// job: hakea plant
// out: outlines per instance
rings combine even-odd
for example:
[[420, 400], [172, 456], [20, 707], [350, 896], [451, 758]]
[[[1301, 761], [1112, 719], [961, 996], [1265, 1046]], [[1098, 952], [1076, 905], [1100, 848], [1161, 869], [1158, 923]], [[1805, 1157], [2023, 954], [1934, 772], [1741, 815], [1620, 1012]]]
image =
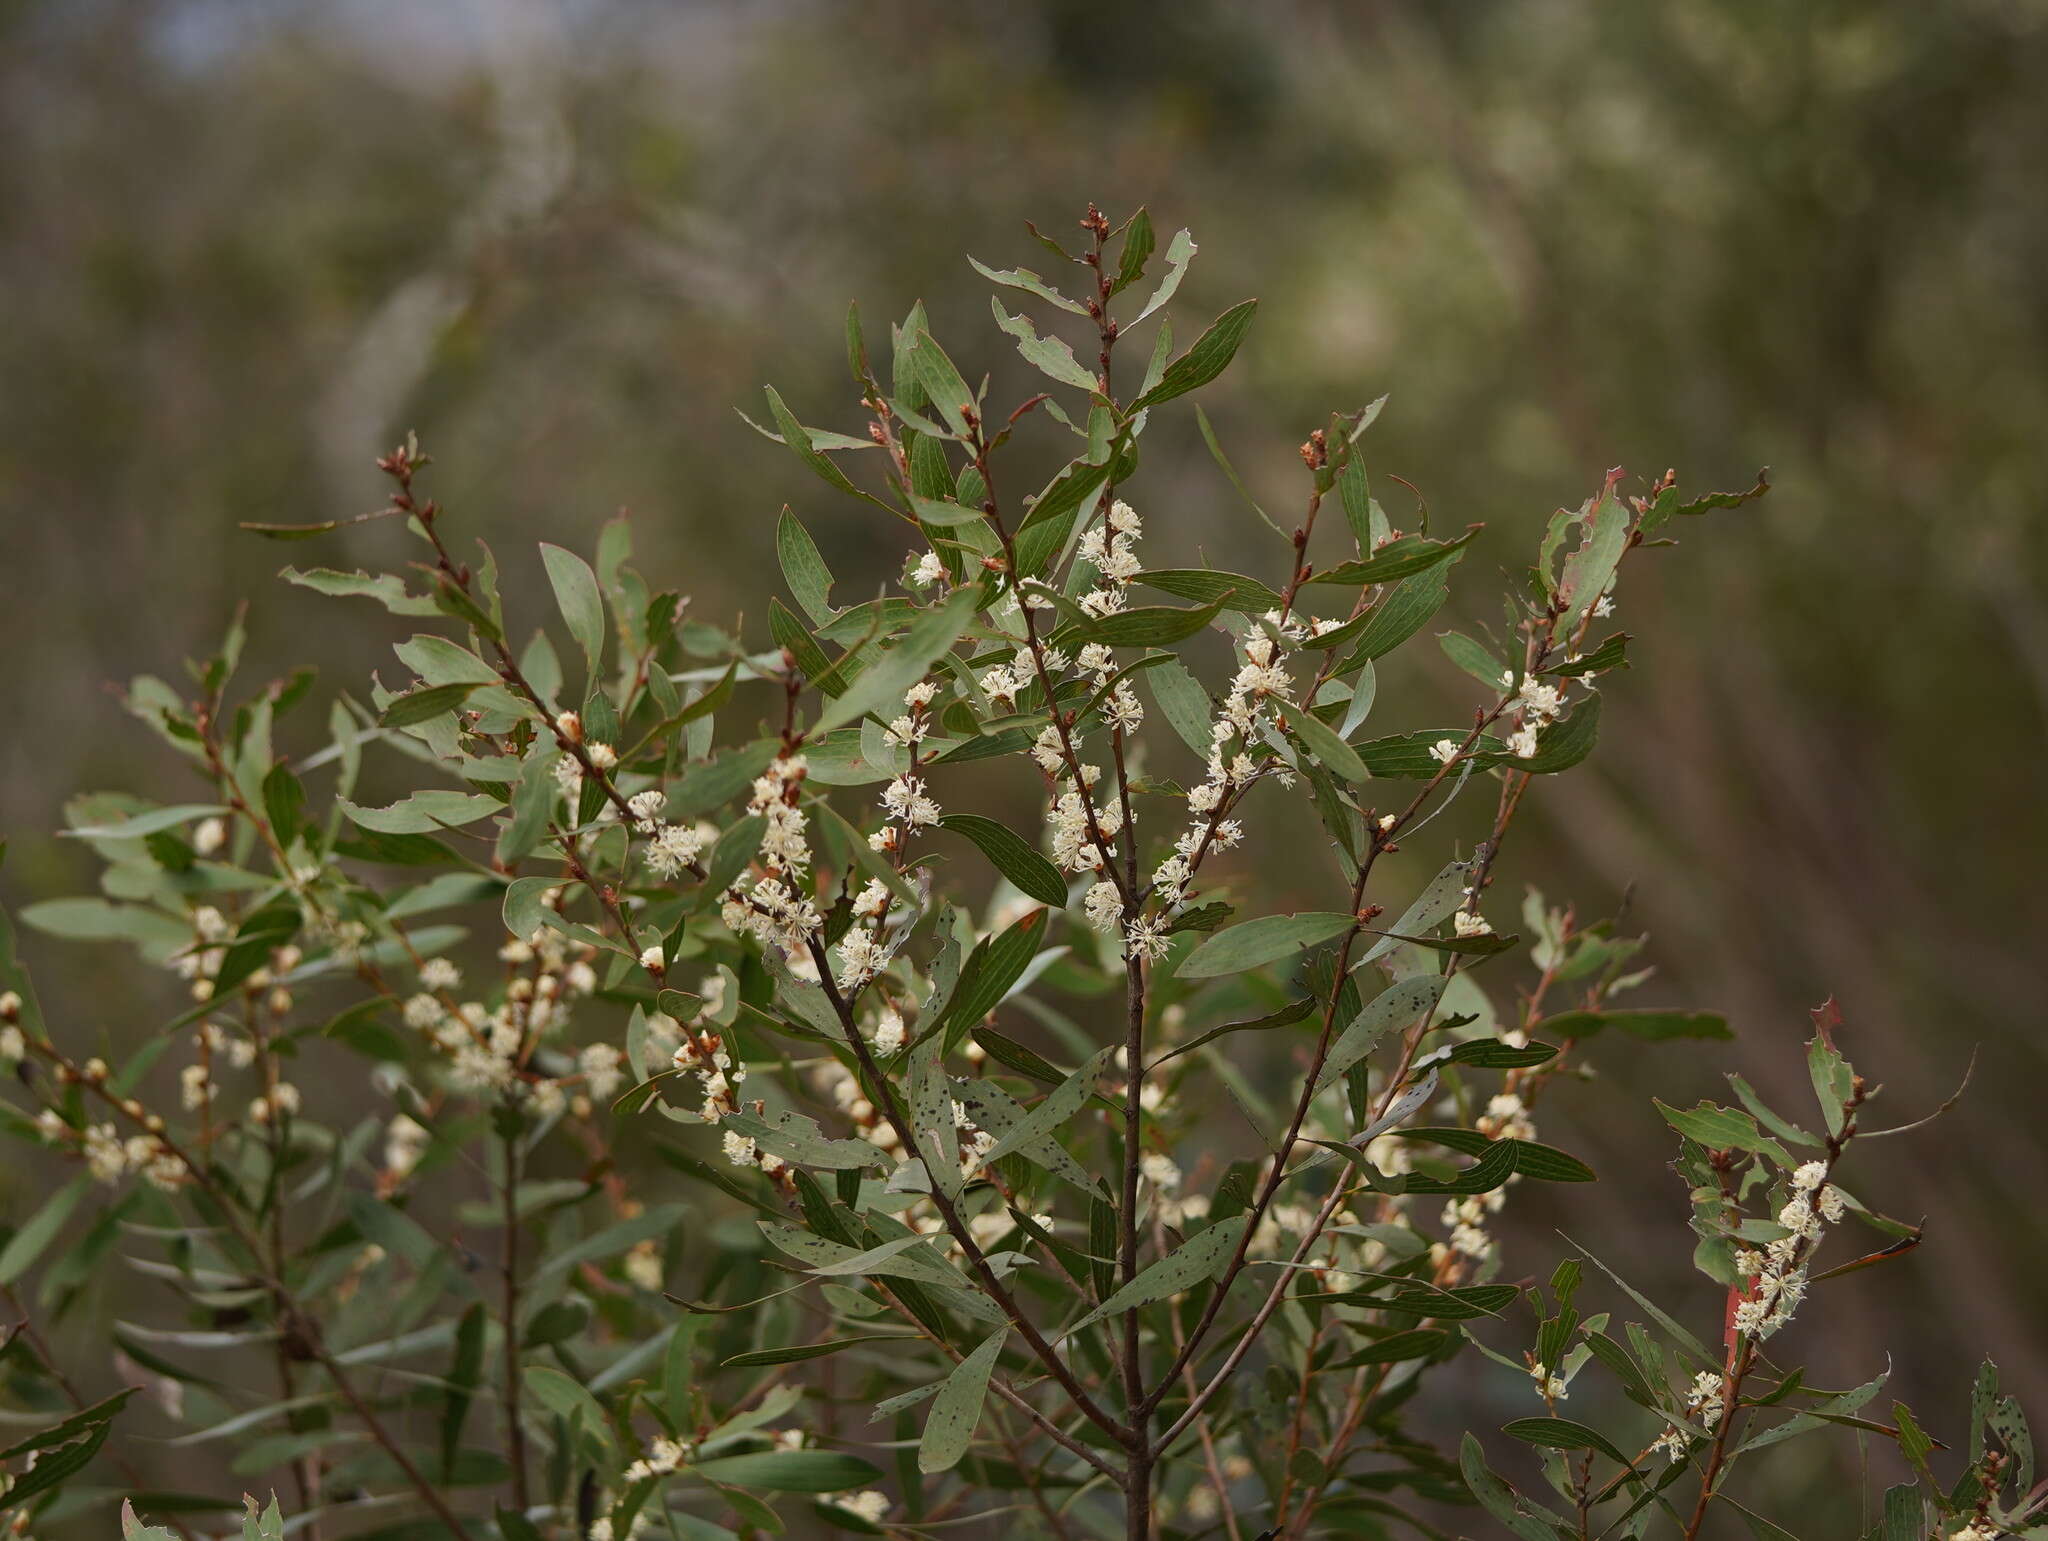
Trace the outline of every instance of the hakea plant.
[[[0, 1282], [18, 1318], [0, 1361], [23, 1439], [1, 1453], [14, 1534], [125, 1492], [130, 1535], [195, 1537], [224, 1505], [138, 1488], [109, 1423], [138, 1388], [187, 1429], [173, 1440], [284, 1493], [247, 1533], [703, 1541], [782, 1529], [774, 1495], [806, 1494], [812, 1519], [864, 1534], [1002, 1520], [1058, 1537], [1443, 1533], [1429, 1516], [1474, 1503], [1517, 1537], [1698, 1536], [1750, 1452], [1831, 1425], [1894, 1443], [1910, 1480], [1884, 1498], [1883, 1538], [2017, 1533], [2043, 1512], [2021, 1416], [1986, 1367], [1961, 1476], [1934, 1481], [1935, 1444], [1900, 1406], [1888, 1423], [1780, 1362], [1781, 1332], [1809, 1291], [1918, 1239], [1847, 1195], [1840, 1168], [1869, 1102], [1824, 1019], [1810, 1053], [1824, 1132], [1806, 1133], [1735, 1084], [1741, 1107], [1672, 1109], [1703, 1270], [1727, 1289], [1727, 1320], [1700, 1336], [1616, 1279], [1644, 1323], [1580, 1315], [1576, 1258], [1536, 1288], [1504, 1263], [1495, 1221], [1518, 1183], [1590, 1180], [1580, 1160], [1535, 1138], [1543, 1094], [1581, 1069], [1590, 1037], [1725, 1037], [1716, 1016], [1616, 1005], [1644, 976], [1637, 940], [1531, 897], [1521, 911], [1530, 976], [1486, 990], [1517, 949], [1487, 897], [1530, 788], [1584, 759], [1628, 639], [1605, 628], [1621, 570], [1688, 519], [1763, 491], [1686, 499], [1668, 474], [1631, 496], [1619, 472], [1550, 522], [1496, 637], [1441, 636], [1478, 698], [1460, 725], [1367, 736], [1377, 668], [1433, 621], [1471, 534], [1397, 529], [1369, 489], [1363, 444], [1377, 407], [1335, 416], [1303, 445], [1305, 509], [1264, 578], [1189, 566], [1133, 486], [1147, 425], [1230, 363], [1255, 307], [1235, 306], [1180, 352], [1164, 315], [1195, 249], [1181, 231], [1143, 305], [1125, 304], [1156, 252], [1143, 211], [1118, 230], [1089, 210], [1072, 296], [1028, 271], [980, 271], [1085, 329], [1093, 363], [996, 299], [996, 321], [1055, 388], [1006, 412], [968, 384], [914, 309], [890, 334], [887, 380], [849, 317], [864, 434], [806, 428], [771, 389], [765, 435], [914, 542], [899, 587], [846, 606], [805, 527], [785, 511], [776, 540], [793, 609], [770, 599], [764, 637], [728, 631], [633, 570], [626, 522], [606, 526], [594, 560], [540, 548], [571, 652], [504, 613], [494, 554], [455, 540], [411, 441], [380, 463], [423, 558], [409, 574], [286, 569], [290, 582], [436, 625], [395, 645], [408, 684], [336, 699], [318, 730], [306, 672], [233, 698], [240, 629], [182, 691], [145, 677], [127, 702], [196, 773], [197, 801], [80, 797], [66, 831], [106, 861], [101, 895], [32, 905], [26, 922], [57, 937], [124, 941], [180, 977], [190, 1005], [116, 1065], [78, 1021], [46, 1022], [9, 933], [0, 933], [0, 1050], [16, 1069], [6, 1129], [82, 1166], [0, 1246]], [[1507, 1364], [1553, 1509], [1494, 1474], [1476, 1436], [1440, 1454], [1405, 1421], [1442, 1366], [1469, 1348]], [[116, 1323], [91, 1368], [64, 1365], [65, 1321], [113, 1258], [172, 1292], [167, 1316]], [[1246, 826], [1265, 820], [1298, 858], [1286, 892], [1329, 891], [1322, 908], [1258, 914]], [[1067, 446], [1036, 497], [1018, 498], [1006, 453], [1028, 419]], [[1411, 865], [1426, 824], [1476, 789], [1471, 847]], [[1559, 1410], [1595, 1363], [1617, 1382], [1606, 1433]], [[1872, 1256], [1821, 1266], [1824, 1233], [1848, 1216], [1891, 1234]], [[1143, 368], [1113, 369], [1138, 324], [1159, 318]], [[113, 1363], [130, 1390], [72, 1398]], [[1510, 1316], [1530, 1305], [1540, 1325], [1518, 1356]], [[978, 854], [995, 880], [945, 881]], [[334, 1066], [367, 1060], [367, 1094]]]

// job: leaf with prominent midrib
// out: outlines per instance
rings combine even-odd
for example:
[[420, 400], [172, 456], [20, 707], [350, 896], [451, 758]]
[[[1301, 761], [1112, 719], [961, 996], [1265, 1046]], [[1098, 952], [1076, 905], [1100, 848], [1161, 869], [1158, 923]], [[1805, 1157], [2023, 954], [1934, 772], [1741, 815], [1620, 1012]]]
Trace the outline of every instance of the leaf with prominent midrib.
[[1004, 1155], [1025, 1150], [1041, 1139], [1050, 1136], [1078, 1112], [1091, 1094], [1095, 1084], [1116, 1051], [1116, 1046], [1104, 1046], [996, 1141], [983, 1162], [990, 1166]]
[[1435, 1007], [1448, 981], [1448, 976], [1434, 974], [1415, 976], [1389, 987], [1359, 1011], [1330, 1049], [1314, 1087], [1315, 1094], [1319, 1094], [1370, 1053], [1389, 1031], [1412, 1022]]
[[1217, 1222], [1200, 1231], [1173, 1252], [1153, 1263], [1066, 1331], [1065, 1338], [1107, 1316], [1120, 1313], [1179, 1294], [1209, 1276], [1233, 1254], [1249, 1216], [1239, 1215]]
[[974, 843], [1006, 879], [1026, 895], [1054, 908], [1064, 908], [1067, 902], [1067, 883], [1053, 864], [1012, 830], [995, 820], [972, 814], [948, 814], [940, 819], [941, 826], [962, 835]]
[[1208, 938], [1182, 962], [1176, 972], [1180, 978], [1213, 978], [1241, 972], [1282, 958], [1336, 936], [1356, 923], [1352, 915], [1334, 912], [1303, 912], [1292, 915], [1264, 916], [1232, 926]]

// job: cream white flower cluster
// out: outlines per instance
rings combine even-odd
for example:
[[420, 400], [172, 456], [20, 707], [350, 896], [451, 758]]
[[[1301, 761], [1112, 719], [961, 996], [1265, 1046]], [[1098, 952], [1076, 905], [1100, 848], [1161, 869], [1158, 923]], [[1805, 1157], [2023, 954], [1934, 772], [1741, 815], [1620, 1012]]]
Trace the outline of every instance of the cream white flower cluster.
[[[1561, 687], [1543, 682], [1532, 674], [1523, 678], [1516, 695], [1517, 726], [1506, 740], [1507, 752], [1521, 759], [1533, 758], [1537, 754], [1539, 729], [1562, 714], [1565, 705]], [[1503, 688], [1515, 688], [1513, 672], [1507, 671], [1502, 678]]]
[[807, 956], [807, 940], [823, 927], [822, 917], [804, 887], [812, 858], [806, 834], [808, 818], [800, 806], [800, 793], [808, 762], [801, 754], [783, 754], [773, 761], [753, 784], [747, 813], [762, 817], [767, 825], [759, 855], [762, 872], [747, 884], [736, 884], [725, 893], [720, 916], [730, 930], [776, 944], [791, 958]]
[[[1273, 702], [1288, 703], [1292, 679], [1279, 661], [1285, 648], [1306, 638], [1309, 629], [1274, 612], [1269, 612], [1242, 640], [1244, 660], [1212, 723], [1205, 778], [1187, 793], [1191, 820], [1175, 841], [1173, 853], [1152, 872], [1150, 897], [1160, 915], [1169, 915], [1186, 902], [1194, 875], [1209, 852], [1234, 848], [1244, 837], [1239, 821], [1222, 816], [1235, 797], [1270, 768], [1271, 759], [1253, 752], [1262, 728], [1271, 720]], [[1139, 918], [1126, 925], [1126, 947], [1150, 958], [1164, 954], [1167, 936], [1164, 920]]]
[[[1720, 1373], [1710, 1370], [1698, 1372], [1693, 1379], [1684, 1403], [1684, 1417], [1691, 1422], [1712, 1428], [1724, 1414], [1725, 1381]], [[1688, 1450], [1698, 1437], [1674, 1421], [1650, 1446], [1652, 1452], [1663, 1450], [1673, 1464], [1683, 1460]]]
[[[739, 1108], [735, 1088], [747, 1078], [747, 1068], [735, 1060], [712, 1019], [723, 1003], [724, 983], [722, 976], [710, 976], [698, 987], [705, 1004], [690, 1024], [676, 1024], [669, 1063], [676, 1072], [695, 1074], [703, 1099], [699, 1114], [705, 1122], [715, 1123]], [[659, 1041], [667, 1041], [669, 1033], [662, 1033]]]
[[[1455, 1198], [1446, 1204], [1441, 1219], [1448, 1230], [1450, 1251], [1478, 1262], [1492, 1255], [1495, 1243], [1485, 1228], [1488, 1217], [1498, 1214], [1506, 1204], [1506, 1185], [1482, 1194]], [[1537, 1130], [1521, 1097], [1513, 1093], [1501, 1093], [1491, 1097], [1485, 1113], [1475, 1120], [1475, 1128], [1490, 1139], [1533, 1140]]]
[[887, 1495], [878, 1490], [871, 1489], [850, 1495], [837, 1496], [830, 1501], [836, 1506], [846, 1510], [872, 1525], [880, 1526], [892, 1505]]
[[1744, 1248], [1735, 1259], [1738, 1272], [1751, 1282], [1749, 1297], [1737, 1305], [1733, 1324], [1737, 1330], [1760, 1340], [1770, 1337], [1790, 1320], [1805, 1295], [1808, 1283], [1807, 1264], [1827, 1224], [1839, 1222], [1846, 1214], [1846, 1199], [1840, 1190], [1827, 1182], [1828, 1165], [1820, 1161], [1809, 1161], [1791, 1175], [1792, 1196], [1775, 1218], [1787, 1234], [1770, 1242], [1762, 1252]]
[[[104, 1122], [75, 1127], [53, 1108], [45, 1107], [34, 1121], [44, 1140], [83, 1160], [92, 1178], [111, 1185], [131, 1170], [139, 1173], [152, 1185], [169, 1192], [181, 1186], [189, 1175], [183, 1159], [163, 1137], [164, 1122], [159, 1115], [148, 1112], [138, 1100], [130, 1097], [119, 1100], [120, 1111], [146, 1132], [123, 1138], [114, 1122]], [[79, 1068], [84, 1081], [104, 1088], [111, 1073], [105, 1061], [95, 1057]], [[12, 1023], [21, 1010], [19, 996], [10, 992], [0, 999], [0, 1019]], [[61, 1072], [67, 1079], [72, 1076], [68, 1068]]]
[[[554, 725], [558, 738], [566, 744], [580, 745], [592, 768], [608, 775], [618, 764], [617, 750], [608, 743], [585, 739], [583, 725], [579, 713], [566, 711], [557, 715]], [[584, 777], [582, 765], [573, 754], [564, 753], [556, 762], [553, 772], [558, 789], [574, 824], [580, 802]], [[600, 820], [616, 817], [616, 810], [608, 799], [597, 815]]]
[[1143, 569], [1134, 548], [1142, 533], [1142, 520], [1127, 502], [1115, 500], [1107, 515], [1106, 528], [1090, 529], [1082, 538], [1077, 549], [1080, 558], [1094, 565], [1102, 581], [1079, 600], [1080, 609], [1097, 618], [1124, 609], [1131, 580]]
[[633, 816], [635, 831], [647, 841], [642, 858], [650, 873], [665, 881], [673, 880], [697, 864], [705, 848], [716, 840], [716, 827], [702, 820], [691, 826], [666, 822], [660, 816], [665, 807], [666, 795], [658, 789], [650, 788], [637, 793], [627, 800]]
[[[544, 1039], [558, 1035], [569, 1026], [572, 1001], [595, 992], [598, 983], [590, 944], [574, 943], [545, 925], [526, 938], [508, 938], [497, 954], [512, 972], [499, 1005], [455, 1001], [451, 994], [462, 982], [459, 968], [446, 958], [427, 959], [420, 966], [417, 991], [405, 999], [400, 1012], [406, 1025], [428, 1038], [448, 1056], [448, 1080], [456, 1089], [473, 1095], [518, 1096], [537, 1117], [554, 1117], [566, 1109], [582, 1117], [613, 1096], [623, 1082], [622, 1053], [609, 1044], [593, 1044], [575, 1052], [573, 1067], [563, 1076], [542, 1075], [535, 1067], [535, 1051]], [[563, 890], [555, 889], [542, 900], [550, 909], [560, 904]]]
[[628, 1485], [653, 1477], [658, 1477], [675, 1472], [687, 1461], [692, 1452], [692, 1445], [663, 1436], [657, 1436], [646, 1448], [642, 1456], [628, 1465], [623, 1474], [623, 1479]]

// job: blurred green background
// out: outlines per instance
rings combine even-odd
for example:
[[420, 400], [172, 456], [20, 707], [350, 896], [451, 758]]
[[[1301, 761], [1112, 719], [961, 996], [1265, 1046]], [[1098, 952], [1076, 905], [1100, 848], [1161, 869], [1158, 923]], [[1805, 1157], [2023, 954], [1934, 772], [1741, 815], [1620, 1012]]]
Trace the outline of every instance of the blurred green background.
[[[203, 651], [247, 594], [255, 658], [353, 687], [383, 659], [384, 617], [275, 584], [285, 560], [349, 567], [401, 560], [399, 531], [370, 524], [314, 548], [266, 545], [235, 524], [347, 516], [382, 501], [371, 457], [414, 426], [438, 458], [438, 495], [524, 575], [537, 538], [583, 547], [621, 506], [635, 513], [643, 566], [720, 618], [766, 599], [774, 513], [793, 502], [851, 593], [898, 571], [904, 542], [751, 434], [732, 412], [772, 380], [810, 422], [852, 428], [839, 327], [857, 297], [874, 336], [919, 295], [968, 372], [1014, 365], [965, 258], [1045, 269], [1020, 221], [1064, 232], [1087, 201], [1193, 228], [1203, 248], [1176, 304], [1187, 328], [1251, 293], [1265, 302], [1237, 366], [1202, 399], [1267, 507], [1300, 506], [1299, 441], [1331, 409], [1394, 393], [1369, 442], [1383, 502], [1412, 480], [1443, 524], [1491, 526], [1460, 574], [1465, 620], [1497, 619], [1492, 584], [1609, 465], [1735, 489], [1768, 463], [1776, 490], [1632, 570], [1619, 619], [1638, 638], [1592, 765], [1542, 788], [1502, 867], [1502, 912], [1531, 874], [1602, 915], [1632, 886], [1667, 999], [1727, 1010], [1741, 1038], [1655, 1056], [1599, 1045], [1605, 1088], [1568, 1089], [1543, 1128], [1607, 1174], [1573, 1234], [1712, 1314], [1685, 1280], [1685, 1206], [1648, 1093], [1688, 1102], [1733, 1067], [1802, 1113], [1807, 1007], [1838, 995], [1859, 1067], [1887, 1086], [1880, 1123], [1918, 1117], [1978, 1067], [1956, 1114], [1858, 1156], [1856, 1190], [1931, 1229], [1922, 1252], [1836, 1288], [1793, 1331], [1830, 1385], [1866, 1379], [1884, 1357], [1936, 1429], [1958, 1422], [1982, 1350], [2048, 1415], [2042, 954], [2048, 542], [2040, 517], [2048, 423], [2048, 6], [2040, 1], [1464, 0], [1460, 3], [648, 3], [554, 0], [20, 0], [0, 7], [0, 521], [9, 666], [0, 671], [0, 824], [11, 845], [0, 888], [14, 906], [90, 883], [87, 854], [50, 837], [65, 798], [86, 787], [179, 788], [108, 686]], [[1158, 434], [1135, 495], [1172, 558], [1269, 573], [1280, 561], [1183, 424]], [[124, 1040], [162, 1016], [168, 983], [109, 971], [89, 950], [29, 939], [53, 1018]], [[1464, 694], [1422, 646], [1386, 699], [1420, 725]], [[1532, 1203], [1509, 1257], [1542, 1272], [1562, 1248]]]

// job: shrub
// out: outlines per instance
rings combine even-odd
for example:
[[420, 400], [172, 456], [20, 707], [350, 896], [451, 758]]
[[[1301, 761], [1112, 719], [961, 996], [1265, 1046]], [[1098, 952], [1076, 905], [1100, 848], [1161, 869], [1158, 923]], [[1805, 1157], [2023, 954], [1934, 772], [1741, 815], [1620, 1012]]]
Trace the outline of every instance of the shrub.
[[[112, 1326], [116, 1362], [250, 1479], [277, 1484], [306, 1534], [709, 1539], [782, 1528], [791, 1496], [843, 1531], [914, 1531], [999, 1517], [1056, 1535], [1439, 1534], [1429, 1514], [1469, 1503], [1521, 1538], [1698, 1534], [1716, 1504], [1781, 1537], [1728, 1486], [1735, 1464], [1791, 1438], [1843, 1428], [1897, 1447], [1910, 1480], [1885, 1494], [1878, 1535], [1988, 1537], [2040, 1514], [2023, 1418], [1986, 1365], [1959, 1474], [1934, 1479], [1935, 1444], [1904, 1406], [1866, 1417], [1884, 1377], [1845, 1393], [1808, 1387], [1777, 1336], [1810, 1291], [1910, 1250], [1918, 1233], [1871, 1211], [1837, 1181], [1872, 1099], [1823, 1011], [1809, 1053], [1819, 1124], [1802, 1129], [1731, 1077], [1738, 1107], [1668, 1108], [1703, 1273], [1725, 1289], [1726, 1321], [1690, 1328], [1595, 1260], [1567, 1257], [1540, 1287], [1507, 1271], [1494, 1221], [1519, 1184], [1588, 1182], [1587, 1165], [1536, 1136], [1543, 1095], [1616, 1042], [1726, 1037], [1718, 1016], [1626, 1004], [1645, 974], [1640, 939], [1530, 895], [1513, 936], [1488, 893], [1525, 798], [1588, 756], [1629, 639], [1606, 628], [1621, 572], [1697, 518], [1764, 492], [1686, 497], [1669, 474], [1630, 494], [1620, 472], [1550, 522], [1495, 635], [1440, 634], [1477, 702], [1462, 722], [1372, 730], [1376, 670], [1431, 627], [1474, 530], [1396, 529], [1367, 479], [1368, 409], [1335, 414], [1303, 444], [1305, 508], [1280, 545], [1269, 579], [1200, 567], [1132, 498], [1147, 426], [1230, 364], [1255, 305], [1231, 307], [1182, 349], [1165, 317], [1195, 246], [1089, 212], [1072, 297], [1027, 270], [994, 272], [996, 322], [1052, 387], [1007, 411], [970, 386], [915, 309], [888, 334], [886, 382], [854, 313], [846, 337], [866, 432], [807, 428], [771, 388], [764, 434], [914, 543], [898, 587], [848, 604], [802, 522], [785, 510], [776, 537], [787, 595], [744, 637], [638, 573], [624, 520], [606, 526], [593, 560], [543, 545], [560, 630], [514, 624], [491, 550], [456, 540], [412, 440], [379, 462], [423, 558], [404, 574], [286, 568], [290, 583], [428, 626], [394, 647], [411, 684], [339, 696], [319, 718], [306, 672], [239, 692], [240, 630], [179, 689], [143, 677], [126, 702], [196, 773], [197, 801], [81, 796], [66, 831], [106, 862], [100, 895], [34, 904], [23, 919], [51, 936], [123, 944], [187, 982], [191, 1004], [114, 1065], [39, 1007], [10, 931], [0, 943], [0, 1051], [19, 1068], [6, 1130], [80, 1165], [0, 1248], [0, 1285], [36, 1300], [5, 1352], [9, 1395], [40, 1429], [4, 1452], [18, 1530], [125, 1492], [128, 1536], [193, 1535], [205, 1497], [81, 1485], [136, 1385], [57, 1417], [74, 1381], [33, 1319], [74, 1311], [116, 1257], [167, 1292], [160, 1316]], [[1532, 1409], [1499, 1432], [1534, 1447], [1544, 1501], [1508, 1486], [1473, 1432], [1441, 1452], [1410, 1416], [1441, 1426], [1445, 1365], [1479, 1353], [1508, 1367]], [[1492, 795], [1479, 841], [1410, 873], [1432, 820]], [[1036, 497], [1017, 496], [1012, 437], [1043, 426], [1066, 449]], [[1258, 905], [1261, 842], [1295, 858], [1281, 887], [1329, 893], [1310, 911]], [[1619, 1388], [1600, 1427], [1559, 1410], [1595, 1366]], [[1086, 331], [1091, 362], [1004, 302], [1007, 291]], [[1823, 1266], [1833, 1226], [1874, 1227], [1878, 1250]], [[1158, 316], [1148, 362], [1125, 367], [1130, 331]], [[248, 1536], [282, 1536], [283, 1513], [250, 1505]], [[959, 802], [1010, 787], [998, 817]], [[1622, 1312], [1580, 1310], [1594, 1284]]]

